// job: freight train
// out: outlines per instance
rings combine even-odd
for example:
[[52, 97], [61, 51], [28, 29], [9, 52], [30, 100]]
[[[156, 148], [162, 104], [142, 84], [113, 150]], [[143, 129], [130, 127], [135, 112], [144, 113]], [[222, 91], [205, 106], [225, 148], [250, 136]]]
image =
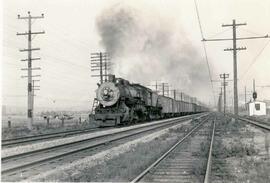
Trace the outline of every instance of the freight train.
[[177, 100], [166, 96], [160, 95], [156, 92], [146, 87], [139, 84], [135, 84], [121, 78], [116, 78], [115, 75], [109, 75], [108, 81], [99, 84], [98, 88], [96, 91], [96, 97], [97, 105], [94, 110], [94, 120], [101, 126], [116, 126], [122, 124], [129, 124], [138, 122], [143, 121], [147, 121], [158, 119], [181, 116], [191, 114], [199, 113], [204, 112], [209, 110], [202, 105], [194, 102], [190, 102]]

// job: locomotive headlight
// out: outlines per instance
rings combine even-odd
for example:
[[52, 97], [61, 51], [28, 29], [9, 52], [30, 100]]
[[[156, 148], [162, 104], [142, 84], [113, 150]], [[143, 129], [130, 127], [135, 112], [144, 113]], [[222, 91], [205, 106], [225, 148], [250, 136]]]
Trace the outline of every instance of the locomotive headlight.
[[120, 92], [118, 88], [119, 87], [116, 87], [114, 83], [110, 82], [106, 82], [102, 84], [101, 84], [99, 88], [98, 88], [96, 92], [98, 101], [104, 106], [111, 106], [115, 104], [118, 100], [120, 96]]
[[113, 89], [112, 89], [108, 87], [104, 87], [102, 91], [101, 92], [101, 96], [104, 101], [109, 101], [113, 100], [114, 96], [114, 92]]

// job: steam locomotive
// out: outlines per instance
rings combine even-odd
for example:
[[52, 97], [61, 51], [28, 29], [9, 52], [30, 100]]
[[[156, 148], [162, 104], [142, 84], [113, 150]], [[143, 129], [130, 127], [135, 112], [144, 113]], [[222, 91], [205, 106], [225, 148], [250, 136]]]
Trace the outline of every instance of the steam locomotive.
[[99, 85], [98, 89], [96, 91], [96, 100], [99, 102], [95, 109], [94, 119], [101, 126], [116, 126], [122, 124], [127, 124], [134, 123], [142, 121], [181, 116], [185, 115], [198, 113], [207, 111], [207, 108], [199, 104], [195, 103], [176, 100], [166, 96], [160, 95], [148, 88], [139, 84], [135, 84], [121, 78], [116, 78], [115, 75], [109, 75], [109, 80]]

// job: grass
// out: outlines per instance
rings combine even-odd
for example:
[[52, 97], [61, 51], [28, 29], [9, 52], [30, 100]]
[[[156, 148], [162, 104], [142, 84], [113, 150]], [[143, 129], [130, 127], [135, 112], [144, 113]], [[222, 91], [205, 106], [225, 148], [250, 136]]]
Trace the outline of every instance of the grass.
[[269, 182], [270, 178], [270, 163], [269, 159], [262, 160], [258, 155], [260, 150], [255, 148], [254, 141], [247, 141], [247, 139], [254, 139], [255, 133], [246, 129], [244, 122], [235, 122], [228, 120], [221, 120], [220, 123], [217, 123], [217, 127], [221, 134], [216, 139], [214, 143], [212, 172], [215, 177], [220, 177], [215, 179], [215, 181], [219, 180], [221, 182], [225, 180], [229, 182]]
[[3, 128], [2, 131], [2, 139], [5, 139], [22, 137], [26, 136], [43, 134], [50, 133], [59, 132], [69, 130], [81, 129], [95, 127], [95, 124], [85, 122], [80, 124], [75, 122], [74, 123], [70, 123], [63, 127], [62, 127], [61, 123], [53, 124], [52, 124], [48, 126], [45, 124], [37, 124], [33, 125], [33, 129], [31, 130], [30, 130], [25, 126], [20, 126], [9, 128]]
[[239, 181], [245, 181], [249, 180], [249, 182], [264, 183], [269, 182], [270, 178], [270, 162], [268, 158], [268, 160], [260, 159], [256, 159], [252, 157], [253, 158], [243, 158], [240, 163], [241, 163], [241, 166], [244, 170], [245, 176], [241, 177], [240, 177]]
[[235, 141], [230, 143], [229, 146], [225, 146], [219, 141], [220, 142], [216, 141], [214, 144], [214, 146], [216, 150], [213, 152], [213, 156], [216, 158], [225, 158], [236, 157], [240, 157], [256, 155], [258, 152], [258, 150], [255, 150], [254, 145], [252, 144], [246, 144], [242, 143], [241, 139], [235, 139]]

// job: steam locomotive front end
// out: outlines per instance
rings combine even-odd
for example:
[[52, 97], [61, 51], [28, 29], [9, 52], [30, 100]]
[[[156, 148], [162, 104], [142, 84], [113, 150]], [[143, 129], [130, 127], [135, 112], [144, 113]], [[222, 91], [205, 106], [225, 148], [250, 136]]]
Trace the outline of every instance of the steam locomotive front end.
[[116, 83], [109, 81], [110, 82], [106, 82], [102, 83], [96, 91], [96, 97], [99, 103], [99, 104], [95, 109], [95, 119], [99, 124], [101, 126], [114, 126], [120, 123], [120, 117], [123, 115], [119, 112], [118, 107], [118, 105], [120, 96], [120, 92], [119, 87], [116, 86]]

